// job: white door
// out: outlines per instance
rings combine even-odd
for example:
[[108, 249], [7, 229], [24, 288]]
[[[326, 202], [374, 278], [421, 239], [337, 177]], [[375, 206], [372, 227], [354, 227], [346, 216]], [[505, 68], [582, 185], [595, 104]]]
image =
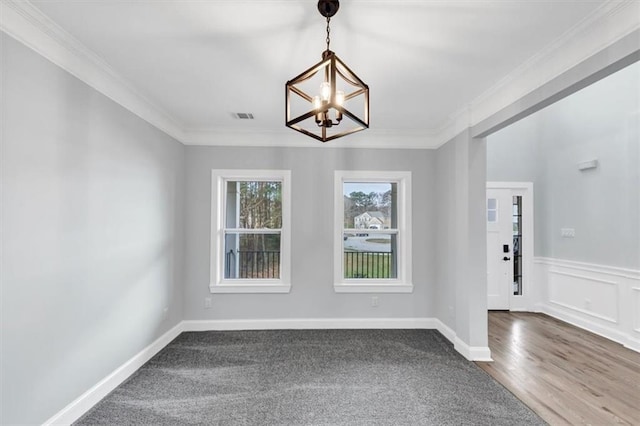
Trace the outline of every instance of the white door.
[[513, 290], [513, 236], [513, 218], [512, 214], [513, 204], [513, 198], [511, 189], [493, 189], [487, 188], [487, 272], [488, 310], [510, 310], [510, 294]]

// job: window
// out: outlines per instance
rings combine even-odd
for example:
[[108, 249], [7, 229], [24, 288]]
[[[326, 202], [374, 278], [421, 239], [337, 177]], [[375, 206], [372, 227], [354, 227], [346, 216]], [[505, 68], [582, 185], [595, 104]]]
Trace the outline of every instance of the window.
[[411, 271], [411, 172], [351, 171], [335, 171], [334, 264], [334, 288], [336, 292], [382, 292], [399, 293], [412, 292]]
[[212, 201], [211, 278], [210, 288], [212, 292], [239, 293], [290, 292], [290, 171], [282, 170], [212, 170]]

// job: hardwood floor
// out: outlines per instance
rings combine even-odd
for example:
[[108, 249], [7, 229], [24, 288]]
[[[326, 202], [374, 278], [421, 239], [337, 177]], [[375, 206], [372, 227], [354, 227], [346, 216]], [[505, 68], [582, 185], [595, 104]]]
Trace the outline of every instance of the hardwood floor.
[[494, 363], [478, 362], [479, 366], [513, 393], [551, 425], [614, 425], [619, 424], [640, 425], [640, 354], [609, 340], [542, 314], [498, 312], [489, 312], [489, 343]]

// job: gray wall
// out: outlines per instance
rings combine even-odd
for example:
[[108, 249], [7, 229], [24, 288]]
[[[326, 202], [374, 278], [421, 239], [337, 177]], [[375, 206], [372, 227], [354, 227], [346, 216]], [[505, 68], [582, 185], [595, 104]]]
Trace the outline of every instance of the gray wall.
[[[487, 180], [492, 181], [533, 181], [535, 200], [535, 255], [614, 266], [635, 268], [640, 266], [640, 64], [636, 63], [488, 137], [487, 156]], [[600, 164], [596, 170], [578, 171], [577, 163], [597, 158]], [[560, 228], [575, 228], [576, 238], [562, 238]]]
[[455, 237], [456, 233], [456, 221], [452, 213], [456, 211], [456, 198], [455, 188], [457, 175], [455, 166], [456, 158], [455, 144], [450, 142], [437, 149], [436, 176], [436, 207], [438, 225], [436, 235], [437, 249], [436, 253], [437, 265], [437, 284], [434, 295], [436, 302], [436, 309], [435, 316], [454, 331], [456, 327], [456, 271], [460, 261], [457, 253]]
[[486, 229], [485, 216], [486, 143], [484, 139], [472, 139], [468, 130], [455, 137], [436, 151], [436, 221], [438, 225], [436, 234], [437, 254], [437, 283], [434, 294], [436, 306], [436, 317], [455, 332], [458, 338], [474, 350], [487, 347]]
[[1, 344], [2, 424], [37, 424], [45, 421], [179, 322], [182, 317], [181, 279], [183, 255], [181, 237], [183, 230], [184, 147], [21, 44], [2, 34], [2, 209]]
[[[404, 318], [433, 316], [433, 293], [435, 274], [434, 238], [436, 229], [435, 206], [435, 152], [423, 150], [378, 150], [318, 148], [261, 148], [187, 147], [186, 160], [186, 243], [185, 320], [222, 319], [333, 318], [384, 317]], [[210, 294], [209, 289], [209, 277], [211, 193], [211, 169], [290, 169], [292, 173], [292, 288], [290, 294]], [[414, 292], [410, 294], [379, 294], [379, 307], [371, 307], [371, 294], [335, 294], [333, 287], [333, 260], [334, 170], [407, 170], [412, 172], [413, 248], [413, 274]], [[213, 298], [213, 308], [204, 309], [205, 296]]]

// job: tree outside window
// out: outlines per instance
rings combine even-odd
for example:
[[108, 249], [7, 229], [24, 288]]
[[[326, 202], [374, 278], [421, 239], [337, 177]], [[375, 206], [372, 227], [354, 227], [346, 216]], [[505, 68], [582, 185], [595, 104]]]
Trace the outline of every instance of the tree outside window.
[[215, 205], [211, 209], [218, 214], [212, 220], [213, 237], [212, 256], [212, 291], [234, 292], [234, 289], [247, 292], [257, 288], [281, 292], [289, 289], [289, 230], [290, 226], [289, 209], [289, 171], [267, 171], [213, 170], [213, 184]]
[[226, 180], [226, 195], [225, 260], [225, 279], [247, 279], [280, 278], [280, 266], [282, 214], [282, 183], [271, 181], [244, 181]]

